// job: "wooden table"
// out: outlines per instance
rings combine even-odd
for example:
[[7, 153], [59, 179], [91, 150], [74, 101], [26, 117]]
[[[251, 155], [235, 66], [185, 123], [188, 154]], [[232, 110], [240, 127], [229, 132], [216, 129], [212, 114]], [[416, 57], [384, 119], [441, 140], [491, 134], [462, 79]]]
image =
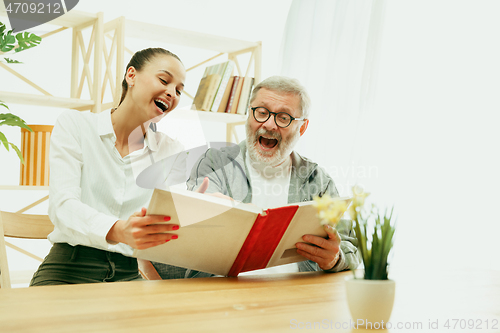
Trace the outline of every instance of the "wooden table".
[[[309, 331], [364, 332], [352, 328], [344, 288], [344, 280], [351, 272], [331, 274], [313, 272], [228, 278], [216, 278], [181, 280], [131, 282], [43, 287], [0, 290], [0, 332], [191, 332], [270, 332]], [[395, 304], [391, 321], [393, 325], [401, 324], [383, 332], [500, 332], [500, 272], [490, 271], [413, 272], [406, 270], [391, 273], [397, 284]], [[460, 323], [474, 319], [475, 329], [460, 329]], [[457, 326], [453, 330], [453, 319], [457, 319]], [[437, 322], [438, 329], [428, 328]], [[495, 319], [497, 329], [491, 329]], [[451, 328], [445, 328], [447, 319]], [[486, 319], [490, 327], [486, 330]], [[483, 329], [477, 328], [480, 322]]]

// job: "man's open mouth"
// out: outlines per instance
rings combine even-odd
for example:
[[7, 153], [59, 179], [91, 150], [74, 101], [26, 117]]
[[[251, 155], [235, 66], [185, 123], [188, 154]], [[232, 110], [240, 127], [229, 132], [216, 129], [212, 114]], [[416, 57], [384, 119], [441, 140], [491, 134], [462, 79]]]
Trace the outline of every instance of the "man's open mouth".
[[259, 142], [262, 147], [266, 149], [271, 149], [275, 147], [278, 143], [278, 140], [273, 138], [266, 138], [262, 136], [259, 137]]
[[159, 110], [160, 108], [161, 112], [164, 112], [168, 110], [168, 104], [167, 104], [161, 100], [160, 99], [156, 99], [155, 101], [154, 99], [154, 102], [158, 108]]

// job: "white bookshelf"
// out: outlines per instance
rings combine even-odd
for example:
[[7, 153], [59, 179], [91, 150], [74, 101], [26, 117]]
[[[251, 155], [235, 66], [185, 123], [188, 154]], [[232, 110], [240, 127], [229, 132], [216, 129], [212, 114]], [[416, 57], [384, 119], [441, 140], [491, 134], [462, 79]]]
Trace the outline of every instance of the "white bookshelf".
[[[134, 21], [121, 17], [105, 23], [102, 13], [89, 13], [73, 10], [46, 24], [57, 27], [53, 31], [40, 37], [45, 38], [58, 33], [67, 29], [73, 29], [72, 38], [71, 91], [70, 96], [54, 96], [32, 82], [27, 78], [16, 72], [9, 66], [2, 64], [0, 71], [7, 70], [41, 93], [31, 94], [19, 92], [0, 91], [0, 100], [10, 104], [18, 104], [62, 108], [68, 108], [84, 111], [100, 112], [117, 104], [121, 95], [121, 82], [126, 64], [124, 60], [124, 52], [134, 53], [125, 47], [126, 38], [137, 38], [219, 52], [220, 53], [188, 68], [188, 71], [203, 65], [207, 62], [216, 58], [225, 56], [236, 63], [237, 76], [247, 76], [253, 74], [256, 85], [261, 79], [261, 42], [252, 42], [192, 31], [143, 22]], [[200, 112], [200, 118], [204, 121], [213, 121], [227, 124], [227, 140], [231, 141], [236, 138], [234, 130], [234, 126], [244, 123], [246, 116]], [[240, 66], [237, 56], [250, 54], [250, 60], [246, 67]], [[87, 29], [91, 29], [92, 37], [86, 46], [83, 41], [82, 32]], [[113, 101], [102, 102], [104, 93], [109, 88], [111, 93]], [[3, 2], [0, 2], [0, 16], [7, 17]], [[88, 89], [90, 99], [81, 99], [83, 89]], [[106, 38], [112, 40], [112, 46], [108, 53], [105, 41]], [[84, 62], [80, 61], [80, 54], [85, 55]], [[92, 50], [93, 54], [92, 59], [89, 54]], [[253, 67], [253, 73], [249, 72]]]
[[54, 97], [56, 96], [39, 95], [20, 93], [12, 92], [0, 91], [0, 100], [8, 104], [16, 104], [31, 105], [49, 107], [66, 108], [70, 109], [83, 110], [90, 110], [95, 103], [91, 100], [86, 100], [74, 98]]
[[[197, 32], [130, 20], [121, 17], [109, 22], [104, 25], [104, 33], [106, 37], [116, 44], [117, 53], [116, 68], [119, 69], [115, 77], [113, 97], [116, 104], [121, 96], [121, 81], [123, 77], [125, 66], [122, 54], [126, 52], [133, 53], [124, 46], [126, 38], [139, 38], [159, 42], [220, 52], [215, 56], [187, 68], [188, 72], [197, 67], [202, 66], [207, 62], [218, 57], [227, 56], [227, 59], [234, 61], [238, 76], [249, 76], [252, 67], [256, 85], [261, 79], [261, 42], [252, 42]], [[242, 115], [202, 111], [194, 111], [199, 113], [200, 121], [221, 122], [226, 124], [226, 140], [238, 142], [234, 126], [245, 124], [246, 115]], [[238, 57], [245, 54], [250, 54], [250, 59], [246, 66], [241, 66]], [[185, 92], [183, 93], [192, 99], [193, 97]]]
[[174, 44], [215, 51], [229, 54], [249, 49], [253, 49], [260, 46], [260, 42], [251, 42], [219, 36], [203, 33], [185, 30], [153, 24], [135, 21], [126, 19], [125, 22], [126, 37], [139, 38], [143, 38], [147, 37], [148, 40], [160, 42], [166, 42]]

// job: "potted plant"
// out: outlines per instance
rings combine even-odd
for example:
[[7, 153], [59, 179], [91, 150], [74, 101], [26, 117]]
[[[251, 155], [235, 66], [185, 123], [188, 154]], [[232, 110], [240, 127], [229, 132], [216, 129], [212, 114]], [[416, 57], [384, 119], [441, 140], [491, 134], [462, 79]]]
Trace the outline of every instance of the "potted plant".
[[352, 188], [353, 194], [351, 205], [347, 208], [344, 202], [332, 200], [328, 197], [316, 198], [318, 212], [318, 216], [323, 224], [328, 223], [334, 225], [339, 221], [343, 214], [347, 209], [354, 224], [354, 229], [357, 241], [358, 250], [362, 259], [364, 268], [363, 273], [363, 278], [358, 278], [354, 269], [354, 276], [346, 279], [347, 300], [351, 314], [357, 326], [362, 326], [368, 328], [384, 328], [390, 317], [394, 301], [395, 291], [395, 281], [388, 279], [389, 267], [388, 258], [393, 246], [393, 239], [395, 231], [395, 219], [393, 215], [393, 208], [382, 211], [375, 204], [368, 206], [365, 202], [369, 194], [363, 191], [362, 187], [356, 186]]
[[[7, 30], [6, 26], [0, 21], [0, 51], [2, 55], [14, 51], [16, 53], [36, 46], [41, 42], [41, 38], [33, 33], [25, 32], [20, 32], [14, 36], [12, 30]], [[25, 121], [19, 117], [11, 113], [0, 113], [0, 126], [4, 125], [9, 126], [14, 126], [27, 129], [27, 130], [32, 131], [30, 127], [26, 125]], [[17, 146], [10, 142], [8, 140], [4, 134], [0, 130], [0, 140], [2, 145], [9, 151], [9, 146], [14, 149], [22, 163], [24, 162], [21, 152]], [[11, 64], [18, 64], [22, 62], [5, 57], [4, 56], [1, 61]], [[3, 107], [9, 110], [8, 106], [2, 101], [0, 101], [0, 107]], [[18, 45], [16, 48], [16, 41]]]

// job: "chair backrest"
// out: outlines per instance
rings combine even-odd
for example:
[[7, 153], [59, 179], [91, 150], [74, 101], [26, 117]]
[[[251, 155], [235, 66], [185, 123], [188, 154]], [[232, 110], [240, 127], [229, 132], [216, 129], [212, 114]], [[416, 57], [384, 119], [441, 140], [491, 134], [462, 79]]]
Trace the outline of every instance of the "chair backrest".
[[48, 234], [53, 231], [54, 227], [48, 216], [49, 215], [36, 215], [16, 213], [12, 213], [0, 211], [0, 283], [1, 288], [10, 288], [11, 286], [6, 250], [6, 244], [4, 236], [9, 237], [32, 239], [43, 239], [47, 238]]

